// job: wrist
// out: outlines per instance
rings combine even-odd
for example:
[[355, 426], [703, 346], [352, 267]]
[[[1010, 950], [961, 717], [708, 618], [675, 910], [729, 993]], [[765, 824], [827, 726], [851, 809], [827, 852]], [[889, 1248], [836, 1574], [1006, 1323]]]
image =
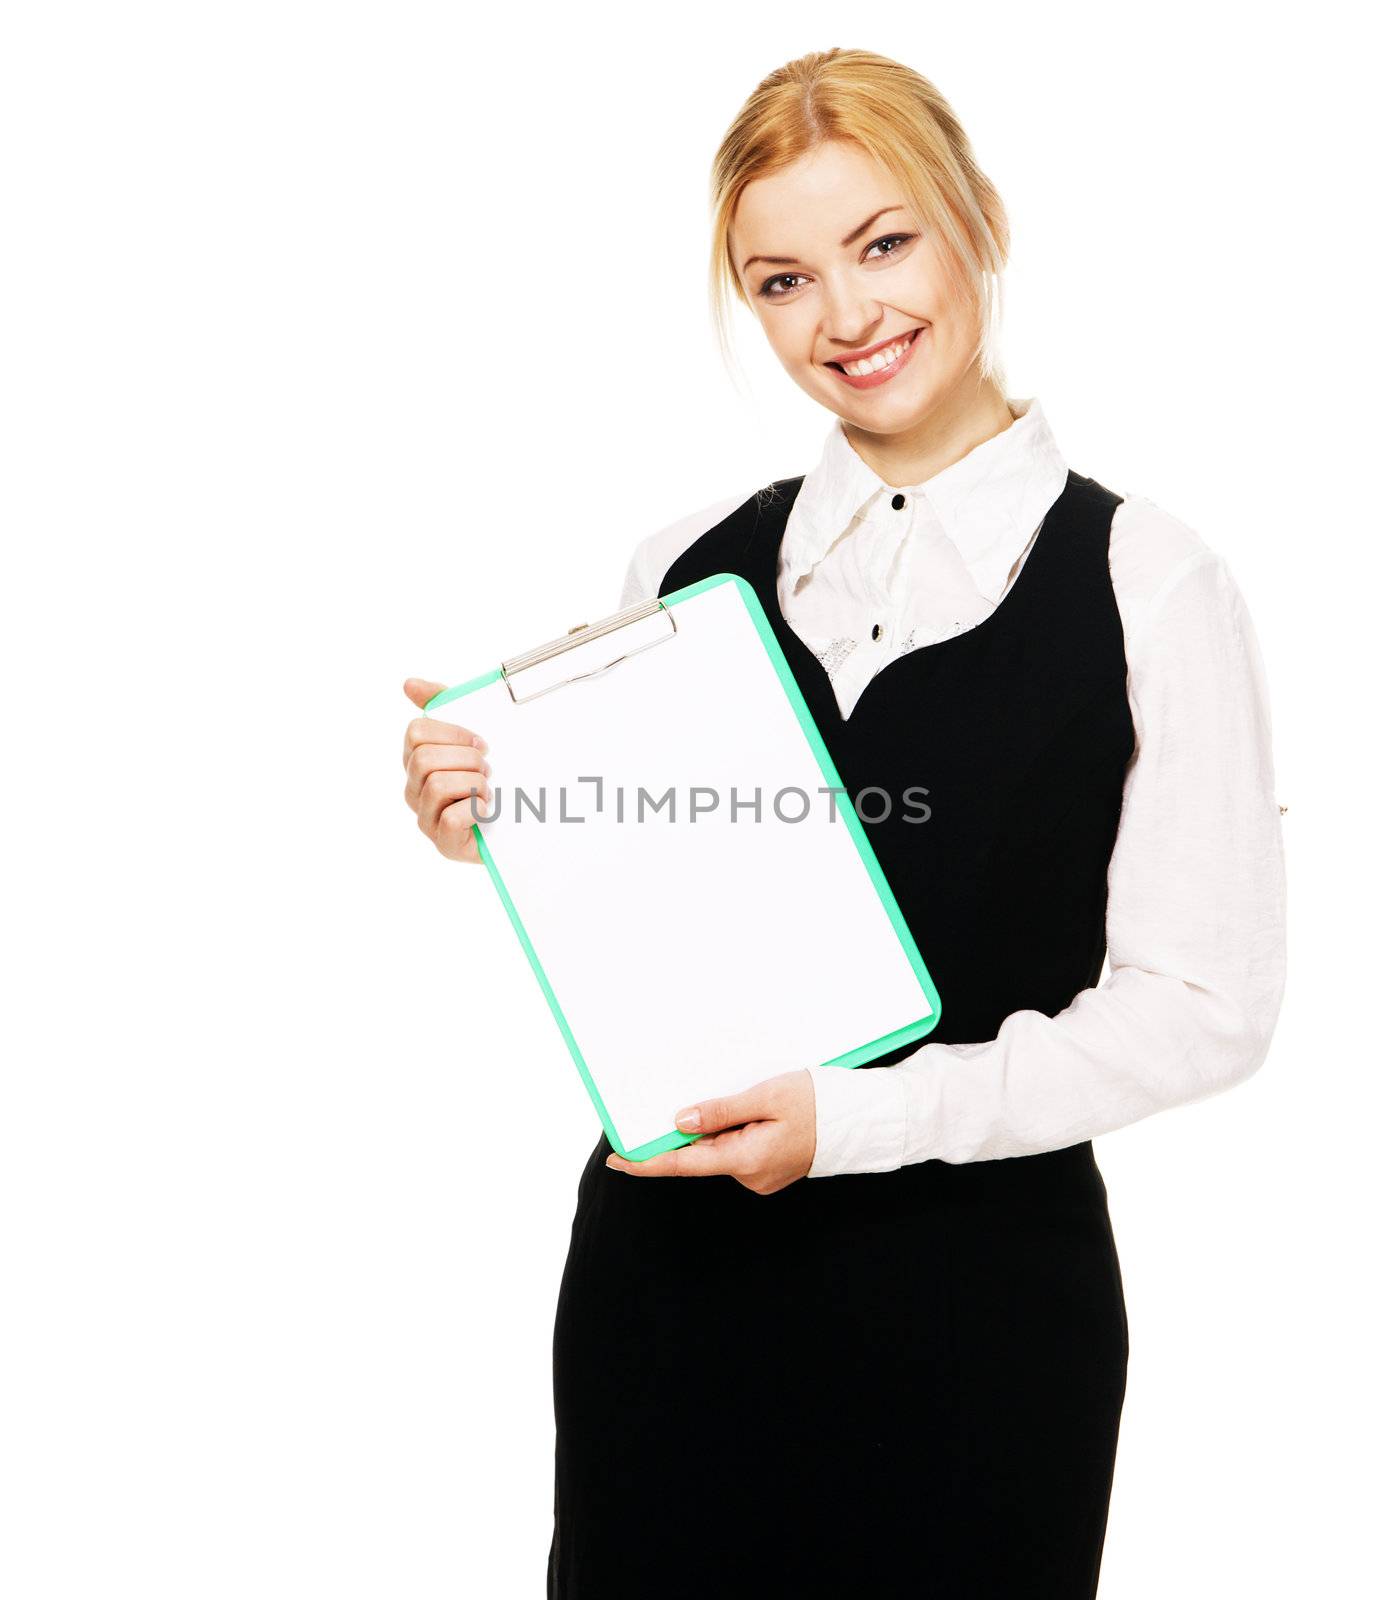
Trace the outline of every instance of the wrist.
[[808, 1177], [895, 1170], [903, 1164], [907, 1111], [902, 1078], [893, 1068], [852, 1069], [818, 1064], [807, 1069], [814, 1088], [815, 1146]]

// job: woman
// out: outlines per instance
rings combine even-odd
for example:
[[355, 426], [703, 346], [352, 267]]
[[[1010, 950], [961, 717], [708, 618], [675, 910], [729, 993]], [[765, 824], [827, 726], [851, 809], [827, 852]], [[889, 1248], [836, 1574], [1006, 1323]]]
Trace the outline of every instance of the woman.
[[[1284, 876], [1262, 664], [1246, 609], [1222, 558], [1147, 499], [1119, 495], [1065, 466], [1038, 401], [1007, 400], [995, 355], [996, 293], [1008, 242], [1003, 207], [942, 96], [910, 69], [866, 52], [833, 50], [790, 63], [759, 85], [715, 159], [714, 288], [728, 276], [795, 383], [834, 416], [821, 458], [809, 473], [721, 503], [647, 537], [633, 556], [621, 604], [664, 593], [721, 570], [754, 584], [848, 790], [928, 788], [928, 821], [893, 811], [869, 836], [944, 1001], [935, 1036], [856, 1072], [810, 1064], [726, 1100], [674, 1111], [703, 1138], [639, 1165], [619, 1159], [601, 1136], [583, 1171], [555, 1326], [556, 1486], [550, 1596], [894, 1594], [1082, 1599], [1096, 1593], [1128, 1357], [1127, 1320], [1104, 1187], [1089, 1141], [1100, 1133], [1243, 1080], [1264, 1060], [1284, 984]], [[486, 793], [487, 764], [468, 731], [418, 717], [406, 735], [407, 799], [443, 854], [473, 861], [473, 797]], [[827, 929], [827, 965], [808, 982], [836, 981], [837, 936]], [[418, 707], [438, 685], [407, 681]], [[618, 1418], [666, 1419], [630, 1434]]]

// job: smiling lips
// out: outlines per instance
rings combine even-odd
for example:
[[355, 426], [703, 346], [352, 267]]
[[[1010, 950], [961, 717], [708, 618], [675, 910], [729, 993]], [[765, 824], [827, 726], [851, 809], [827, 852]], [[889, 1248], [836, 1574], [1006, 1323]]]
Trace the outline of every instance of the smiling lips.
[[867, 389], [883, 384], [903, 369], [915, 348], [920, 329], [914, 329], [907, 335], [895, 336], [863, 352], [856, 360], [824, 363], [828, 368], [849, 385], [858, 389]]

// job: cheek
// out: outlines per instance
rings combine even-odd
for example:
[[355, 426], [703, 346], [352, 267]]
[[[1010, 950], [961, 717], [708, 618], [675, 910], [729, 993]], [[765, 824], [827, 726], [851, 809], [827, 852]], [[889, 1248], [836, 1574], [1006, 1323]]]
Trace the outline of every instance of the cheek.
[[965, 359], [975, 342], [976, 334], [975, 324], [969, 314], [959, 305], [945, 306], [942, 322], [935, 325], [939, 335], [938, 341], [941, 349], [954, 360]]
[[816, 320], [803, 312], [803, 308], [791, 305], [777, 313], [764, 313], [761, 317], [764, 334], [772, 350], [785, 369], [791, 372], [808, 365], [816, 329]]
[[913, 264], [915, 271], [907, 275], [904, 290], [896, 292], [898, 302], [911, 309], [915, 319], [930, 322], [934, 325], [936, 337], [949, 337], [961, 319], [955, 299], [941, 269], [929, 251], [922, 251]]
[[943, 341], [957, 340], [973, 320], [971, 310], [940, 276], [935, 275], [926, 287], [924, 298], [928, 318], [934, 323], [936, 331]]

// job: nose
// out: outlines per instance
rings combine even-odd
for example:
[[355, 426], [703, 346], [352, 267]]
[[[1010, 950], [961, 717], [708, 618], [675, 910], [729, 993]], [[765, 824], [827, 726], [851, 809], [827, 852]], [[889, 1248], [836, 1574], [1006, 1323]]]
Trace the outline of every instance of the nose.
[[884, 311], [881, 305], [858, 290], [853, 281], [840, 282], [834, 278], [826, 284], [826, 311], [822, 330], [825, 344], [830, 346], [829, 358], [835, 358], [836, 349], [858, 349], [875, 342], [878, 328], [883, 321]]

